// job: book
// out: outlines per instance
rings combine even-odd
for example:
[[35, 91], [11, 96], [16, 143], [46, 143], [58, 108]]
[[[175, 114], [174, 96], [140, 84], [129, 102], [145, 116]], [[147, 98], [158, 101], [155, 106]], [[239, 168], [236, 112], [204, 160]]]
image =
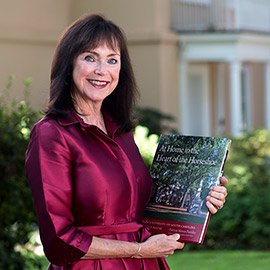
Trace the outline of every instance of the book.
[[157, 234], [161, 233], [170, 234], [179, 233], [181, 242], [200, 244], [203, 243], [210, 216], [206, 203], [206, 198], [212, 185], [218, 185], [223, 172], [224, 166], [230, 146], [231, 140], [227, 138], [204, 137], [194, 136], [172, 135], [161, 135], [158, 144], [150, 170], [153, 181], [153, 185], [152, 194], [148, 205], [144, 213], [143, 223], [149, 227], [152, 234]]

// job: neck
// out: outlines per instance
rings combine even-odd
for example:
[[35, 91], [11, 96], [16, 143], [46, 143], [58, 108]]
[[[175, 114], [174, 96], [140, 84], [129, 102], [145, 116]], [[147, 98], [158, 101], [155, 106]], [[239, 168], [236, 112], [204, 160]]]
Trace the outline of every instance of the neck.
[[97, 127], [100, 129], [105, 133], [108, 134], [107, 131], [105, 124], [103, 115], [101, 110], [101, 106], [88, 106], [84, 107], [80, 106], [75, 106], [75, 108], [78, 113], [78, 114], [83, 120], [86, 124], [98, 126]]

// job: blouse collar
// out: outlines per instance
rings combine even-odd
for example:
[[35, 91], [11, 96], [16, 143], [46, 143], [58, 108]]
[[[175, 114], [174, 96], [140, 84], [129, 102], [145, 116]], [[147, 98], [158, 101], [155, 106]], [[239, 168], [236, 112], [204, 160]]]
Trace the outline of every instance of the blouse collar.
[[[96, 128], [96, 126], [87, 124], [83, 120], [74, 110], [70, 110], [66, 118], [59, 118], [57, 119], [58, 123], [62, 126], [68, 126], [78, 124], [85, 128], [94, 127]], [[105, 124], [109, 135], [112, 139], [114, 137], [119, 127], [119, 126], [117, 123], [110, 115], [106, 110], [102, 110], [102, 111], [104, 118]]]

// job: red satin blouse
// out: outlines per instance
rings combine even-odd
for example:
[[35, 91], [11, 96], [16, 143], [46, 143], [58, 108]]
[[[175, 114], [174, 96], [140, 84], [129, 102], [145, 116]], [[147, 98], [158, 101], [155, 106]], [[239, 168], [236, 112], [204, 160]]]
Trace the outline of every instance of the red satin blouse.
[[105, 115], [105, 123], [109, 136], [95, 126], [86, 124], [72, 111], [68, 118], [56, 120], [46, 117], [36, 124], [31, 133], [29, 146], [26, 155], [26, 173], [32, 192], [40, 230], [41, 238], [46, 256], [51, 263], [48, 269], [64, 270], [95, 269], [140, 270], [169, 269], [164, 259], [109, 259], [79, 260], [87, 252], [92, 240], [92, 236], [134, 242], [144, 242], [150, 235], [149, 231], [140, 222], [145, 208], [150, 197], [152, 182], [151, 177], [145, 165], [134, 141], [132, 132], [116, 136], [117, 125], [111, 118]]

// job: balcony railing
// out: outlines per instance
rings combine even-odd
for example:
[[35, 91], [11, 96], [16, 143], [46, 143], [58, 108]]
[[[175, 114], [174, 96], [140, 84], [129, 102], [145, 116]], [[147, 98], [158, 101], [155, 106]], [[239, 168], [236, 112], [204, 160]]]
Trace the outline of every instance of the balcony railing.
[[270, 0], [172, 0], [172, 29], [179, 32], [188, 31], [196, 32], [201, 31], [246, 31], [270, 33]]

